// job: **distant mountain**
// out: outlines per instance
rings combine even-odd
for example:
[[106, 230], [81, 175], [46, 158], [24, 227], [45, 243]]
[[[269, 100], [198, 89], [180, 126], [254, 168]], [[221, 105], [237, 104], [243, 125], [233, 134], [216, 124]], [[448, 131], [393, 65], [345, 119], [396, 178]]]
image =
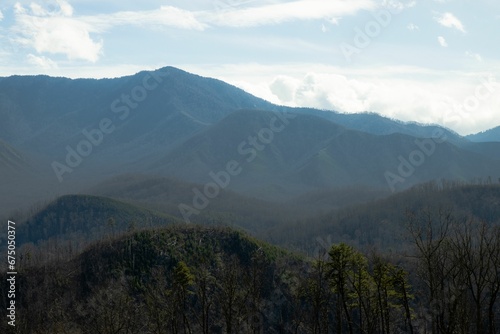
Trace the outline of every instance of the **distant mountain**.
[[500, 142], [500, 126], [475, 134], [473, 134], [466, 136], [467, 139], [473, 142]]
[[444, 132], [447, 137], [447, 141], [457, 145], [465, 144], [468, 140], [451, 130], [438, 125], [426, 124], [422, 124], [415, 122], [405, 122], [383, 116], [372, 112], [354, 113], [340, 113], [329, 111], [306, 108], [297, 108], [292, 111], [308, 115], [313, 115], [330, 120], [347, 128], [377, 135], [386, 135], [398, 133], [420, 138], [430, 138], [437, 129]]
[[[497, 177], [500, 161], [456, 146], [445, 140], [441, 143], [428, 139], [420, 139], [400, 134], [381, 136], [347, 129], [339, 125], [314, 116], [298, 115], [285, 126], [281, 132], [273, 134], [273, 140], [266, 144], [266, 139], [252, 146], [250, 137], [257, 137], [260, 130], [268, 128], [276, 116], [271, 112], [248, 110], [234, 113], [215, 125], [197, 134], [151, 166], [155, 173], [161, 173], [200, 183], [212, 182], [210, 173], [218, 173], [226, 169], [228, 162], [236, 161], [241, 171], [228, 182], [229, 189], [270, 198], [285, 197], [315, 189], [361, 185], [385, 188], [397, 177], [394, 189], [400, 190], [420, 182], [444, 178], [468, 180], [477, 177]], [[428, 148], [419, 147], [417, 143], [427, 142]], [[387, 173], [392, 174], [389, 183]], [[410, 161], [416, 161], [414, 167]]]
[[[194, 75], [172, 67], [165, 68], [114, 79], [72, 79], [41, 76], [16, 76], [0, 78], [0, 149], [0, 172], [7, 170], [21, 171], [23, 157], [28, 156], [35, 175], [34, 181], [25, 175], [9, 177], [17, 184], [15, 200], [7, 191], [0, 193], [1, 199], [9, 197], [9, 207], [40, 199], [76, 192], [113, 177], [127, 173], [162, 176], [203, 185], [214, 178], [209, 175], [226, 169], [231, 160], [237, 161], [242, 169], [237, 177], [232, 177], [228, 189], [252, 196], [286, 200], [307, 193], [326, 189], [356, 186], [380, 187], [387, 189], [386, 172], [396, 173], [402, 157], [407, 160], [416, 147], [415, 138], [431, 138], [436, 130], [448, 138], [425, 163], [396, 185], [398, 190], [426, 180], [444, 177], [464, 179], [491, 176], [495, 179], [500, 152], [495, 145], [471, 142], [449, 130], [436, 126], [399, 122], [372, 113], [348, 114], [305, 108], [289, 108], [272, 104], [221, 81]], [[261, 144], [250, 142], [260, 134], [268, 144], [260, 151]], [[285, 115], [297, 115], [296, 120], [287, 120]], [[282, 122], [288, 122], [285, 127], [281, 130]], [[30, 195], [23, 200], [22, 194]]]
[[52, 238], [60, 240], [73, 240], [86, 243], [90, 240], [101, 239], [106, 235], [123, 232], [129, 229], [166, 225], [179, 221], [168, 215], [115, 200], [101, 197], [78, 195], [68, 195], [58, 198], [34, 214], [24, 222], [20, 222], [17, 228], [18, 234], [17, 242], [19, 245], [30, 242], [36, 243], [40, 241], [46, 241]]
[[482, 184], [462, 184], [458, 182], [447, 181], [426, 183], [381, 199], [357, 205], [353, 205], [305, 219], [300, 219], [294, 223], [283, 224], [268, 231], [266, 240], [270, 240], [279, 245], [293, 245], [297, 248], [312, 255], [317, 247], [348, 240], [352, 243], [371, 251], [374, 247], [401, 255], [407, 250], [409, 233], [408, 228], [408, 212], [434, 220], [436, 222], [442, 221], [446, 215], [451, 214], [456, 224], [462, 224], [466, 221], [471, 220], [479, 221], [496, 226], [500, 223], [500, 180], [483, 180]]
[[[197, 76], [172, 67], [167, 67], [151, 72], [140, 72], [135, 75], [112, 79], [79, 79], [55, 78], [44, 76], [14, 76], [0, 79], [0, 117], [4, 120], [0, 125], [0, 139], [24, 149], [48, 155], [52, 159], [63, 162], [68, 154], [67, 145], [76, 150], [81, 141], [93, 137], [96, 143], [92, 149], [92, 157], [85, 159], [86, 166], [96, 165], [100, 168], [109, 165], [110, 161], [116, 163], [133, 162], [145, 157], [166, 152], [197, 132], [217, 122], [239, 109], [258, 109], [271, 111], [284, 110], [319, 116], [349, 128], [375, 134], [401, 133], [421, 137], [430, 137], [433, 127], [424, 126], [391, 120], [375, 114], [347, 114], [303, 108], [295, 109], [280, 107], [253, 96], [235, 87], [218, 80]], [[102, 140], [94, 130], [100, 130], [103, 119], [109, 134], [105, 133]]]
[[[9, 191], [0, 191], [0, 214], [53, 196], [76, 192], [92, 183], [129, 171], [129, 164], [165, 153], [194, 134], [240, 108], [274, 108], [272, 104], [218, 80], [200, 77], [171, 67], [167, 67], [153, 72], [141, 72], [131, 76], [113, 79], [78, 79], [56, 78], [45, 76], [13, 76], [0, 79], [0, 138], [3, 151], [11, 155], [0, 161], [0, 177], [8, 178], [14, 185]], [[11, 177], [3, 172], [19, 163], [16, 156], [29, 156], [36, 175], [34, 180], [24, 174]], [[12, 156], [12, 147], [16, 147], [16, 154]]]
[[[321, 191], [315, 191], [305, 194], [286, 202], [273, 202], [242, 195], [226, 189], [221, 189], [219, 195], [209, 201], [205, 209], [189, 217], [190, 222], [204, 224], [210, 224], [217, 223], [240, 227], [252, 233], [261, 233], [274, 226], [300, 218], [316, 215], [320, 212], [327, 212], [333, 209], [366, 202], [388, 195], [389, 189], [383, 191], [364, 187], [354, 188], [329, 189]], [[204, 185], [184, 182], [161, 177], [127, 174], [110, 179], [83, 191], [89, 194], [108, 197], [171, 215], [184, 220], [182, 213], [179, 208], [180, 203], [192, 206], [196, 196], [196, 188], [203, 193]]]
[[126, 152], [143, 153], [154, 152], [153, 147], [167, 149], [198, 130], [216, 122], [235, 110], [242, 108], [257, 108], [272, 109], [273, 105], [219, 80], [204, 78], [171, 67], [167, 67], [153, 72], [141, 72], [131, 76], [113, 79], [77, 79], [55, 78], [44, 76], [16, 76], [0, 79], [0, 116], [4, 121], [0, 125], [0, 138], [31, 150], [37, 150], [58, 158], [64, 158], [66, 144], [75, 147], [81, 139], [86, 139], [82, 132], [86, 128], [90, 133], [94, 129], [99, 129], [100, 122], [104, 119], [109, 119], [114, 130], [104, 138], [107, 154], [114, 152], [125, 155]]
[[[128, 174], [114, 177], [88, 189], [84, 189], [85, 193], [113, 198], [174, 216], [181, 220], [185, 219], [178, 206], [182, 204], [194, 207], [193, 202], [197, 196], [196, 190], [203, 192], [203, 184], [190, 183], [154, 176]], [[196, 222], [205, 224], [218, 223], [225, 223], [238, 226], [252, 232], [263, 229], [292, 217], [297, 212], [291, 213], [284, 205], [246, 196], [227, 190], [221, 189], [218, 195], [208, 201], [206, 207], [195, 214], [189, 216], [189, 222]]]

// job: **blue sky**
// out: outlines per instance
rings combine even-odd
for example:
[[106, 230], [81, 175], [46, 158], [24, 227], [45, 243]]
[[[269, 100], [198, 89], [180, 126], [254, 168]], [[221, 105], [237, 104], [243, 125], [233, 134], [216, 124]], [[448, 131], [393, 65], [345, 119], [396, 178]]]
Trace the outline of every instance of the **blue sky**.
[[442, 124], [462, 134], [473, 133], [500, 125], [500, 0], [297, 0], [293, 1], [273, 0], [142, 0], [45, 0], [21, 1], [3, 0], [0, 6], [0, 76], [19, 74], [42, 74], [71, 77], [115, 77], [169, 65], [202, 75], [219, 78], [275, 103], [293, 106], [306, 106], [348, 112], [371, 111], [402, 120]]

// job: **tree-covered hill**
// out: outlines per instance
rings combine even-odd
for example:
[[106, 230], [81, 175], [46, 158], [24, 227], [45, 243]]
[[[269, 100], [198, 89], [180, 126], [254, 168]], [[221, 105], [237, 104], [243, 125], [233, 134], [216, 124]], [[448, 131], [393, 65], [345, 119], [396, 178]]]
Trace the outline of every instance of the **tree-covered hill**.
[[[297, 256], [231, 229], [173, 225], [169, 227], [132, 232], [108, 240], [97, 242], [78, 255], [71, 256], [62, 254], [60, 258], [40, 265], [33, 247], [23, 247], [23, 257], [18, 266], [17, 333], [205, 333], [251, 333], [253, 328], [268, 328], [275, 332], [291, 324], [293, 292], [298, 288], [298, 268], [305, 268], [305, 260]], [[2, 274], [1, 292], [6, 288], [4, 274]], [[7, 330], [6, 322], [1, 323], [3, 330]]]
[[86, 195], [65, 195], [50, 203], [36, 212], [24, 222], [20, 222], [17, 233], [17, 243], [21, 244], [29, 242], [34, 243], [51, 239], [56, 239], [61, 242], [68, 241], [78, 242], [101, 239], [108, 235], [117, 234], [129, 230], [171, 224], [179, 220], [171, 216], [108, 198]]
[[[207, 227], [179, 225], [129, 232], [94, 243], [81, 252], [71, 254], [62, 246], [53, 246], [58, 257], [43, 261], [48, 254], [34, 246], [26, 245], [20, 248], [16, 280], [16, 333], [225, 333], [285, 333], [306, 334], [363, 332], [376, 334], [409, 333], [495, 333], [498, 320], [500, 285], [500, 228], [472, 220], [463, 225], [450, 213], [429, 214], [420, 210], [410, 217], [412, 252], [410, 260], [406, 261], [377, 252], [363, 253], [345, 243], [336, 243], [324, 248], [315, 258], [302, 257], [253, 238], [241, 232], [225, 227]], [[5, 295], [10, 285], [4, 272], [0, 277], [0, 291]], [[0, 325], [1, 332], [6, 333], [11, 329], [5, 320]], [[0, 307], [6, 309], [7, 298], [2, 298]]]

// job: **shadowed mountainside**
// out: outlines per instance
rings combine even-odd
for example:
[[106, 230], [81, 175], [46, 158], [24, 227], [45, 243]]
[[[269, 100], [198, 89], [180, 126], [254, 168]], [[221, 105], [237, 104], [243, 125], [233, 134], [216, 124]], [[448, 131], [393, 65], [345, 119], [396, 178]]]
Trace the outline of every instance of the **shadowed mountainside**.
[[[209, 175], [223, 171], [231, 160], [237, 161], [242, 170], [232, 177], [226, 189], [267, 200], [286, 200], [312, 192], [325, 192], [355, 187], [401, 190], [418, 183], [441, 178], [464, 180], [490, 177], [496, 180], [500, 157], [500, 143], [473, 143], [449, 130], [436, 126], [400, 122], [373, 113], [347, 114], [307, 108], [290, 108], [274, 105], [221, 81], [194, 75], [172, 67], [113, 79], [72, 79], [41, 76], [14, 76], [0, 79], [0, 173], [13, 187], [2, 188], [0, 198], [4, 204], [0, 208], [4, 212], [29, 205], [37, 201], [77, 192], [115, 176], [130, 173], [165, 177], [202, 185], [213, 180]], [[420, 149], [415, 143], [416, 138], [430, 138], [437, 131], [447, 138], [416, 166], [409, 166], [407, 175], [398, 172], [402, 159], [408, 160], [413, 152]], [[276, 117], [285, 124], [269, 123]], [[392, 183], [387, 181], [387, 172], [392, 173]], [[276, 131], [268, 132], [273, 124]]]

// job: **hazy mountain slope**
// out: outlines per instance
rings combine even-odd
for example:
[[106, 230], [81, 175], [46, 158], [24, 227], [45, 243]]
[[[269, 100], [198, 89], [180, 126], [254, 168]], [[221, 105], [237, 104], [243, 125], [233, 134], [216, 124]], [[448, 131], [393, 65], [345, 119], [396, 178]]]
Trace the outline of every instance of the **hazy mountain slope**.
[[[153, 171], [165, 175], [173, 175], [182, 179], [200, 183], [211, 182], [210, 172], [219, 173], [226, 170], [228, 162], [237, 161], [241, 172], [231, 178], [228, 187], [240, 191], [250, 191], [254, 189], [262, 190], [263, 185], [270, 195], [283, 194], [289, 191], [288, 196], [293, 196], [305, 190], [304, 186], [297, 183], [289, 173], [293, 167], [301, 164], [304, 158], [317, 151], [325, 141], [337, 133], [347, 131], [344, 128], [314, 117], [301, 115], [294, 119], [286, 120], [288, 124], [280, 123], [276, 115], [270, 112], [245, 110], [230, 115], [221, 122], [191, 138], [162, 159], [151, 165]], [[257, 139], [256, 148], [252, 145], [252, 138], [257, 138], [259, 132], [263, 129], [269, 129], [273, 120], [276, 120], [275, 126], [282, 130], [271, 134], [273, 141], [261, 141]]]
[[227, 163], [233, 160], [238, 162], [242, 172], [233, 177], [227, 187], [231, 189], [269, 197], [297, 194], [319, 188], [340, 187], [351, 185], [365, 185], [379, 187], [388, 187], [386, 171], [398, 175], [398, 168], [401, 163], [400, 157], [408, 161], [412, 152], [419, 151], [424, 158], [422, 163], [410, 173], [402, 176], [405, 182], [398, 182], [396, 189], [401, 189], [420, 182], [439, 178], [460, 179], [470, 179], [476, 177], [497, 176], [500, 165], [500, 161], [459, 148], [447, 142], [439, 143], [433, 142], [432, 153], [426, 156], [416, 144], [416, 138], [399, 134], [379, 136], [351, 130], [317, 117], [301, 115], [289, 120], [281, 132], [276, 132], [269, 143], [258, 142], [262, 151], [258, 148], [251, 151], [250, 137], [256, 137], [259, 132], [269, 127], [275, 114], [261, 111], [242, 111], [229, 116], [221, 122], [191, 138], [165, 157], [152, 165], [153, 171], [200, 183], [211, 182], [210, 172], [217, 173], [226, 169]]
[[4, 140], [51, 153], [64, 153], [65, 146], [78, 143], [83, 137], [81, 133], [83, 129], [98, 128], [100, 121], [104, 118], [110, 118], [117, 129], [105, 140], [114, 145], [124, 145], [127, 149], [127, 144], [145, 142], [165, 145], [174, 143], [206, 125], [217, 121], [237, 108], [269, 108], [273, 105], [218, 80], [200, 77], [171, 67], [166, 67], [153, 72], [141, 72], [134, 75], [120, 78], [102, 80], [54, 78], [43, 76], [36, 76], [0, 78], [0, 118], [7, 120], [0, 125], [0, 132]]
[[[320, 212], [327, 212], [333, 209], [355, 204], [367, 202], [387, 195], [389, 191], [383, 191], [366, 188], [342, 188], [311, 192], [286, 202], [277, 203], [246, 196], [227, 190], [221, 190], [218, 196], [210, 200], [206, 208], [189, 217], [190, 221], [202, 224], [224, 223], [233, 226], [237, 226], [258, 235], [269, 228], [281, 223], [316, 215]], [[203, 190], [203, 185], [183, 182], [165, 178], [141, 175], [123, 175], [105, 181], [83, 191], [86, 193], [113, 198], [159, 211], [184, 219], [179, 207], [180, 204], [185, 204], [193, 207], [193, 201], [196, 196], [194, 189]]]
[[484, 156], [496, 159], [500, 159], [500, 141], [496, 142], [494, 141], [477, 142], [469, 141], [459, 146], [466, 150], [480, 154]]
[[34, 154], [17, 149], [0, 139], [0, 218], [6, 218], [7, 214], [22, 207], [30, 206], [32, 202], [36, 201], [49, 192], [45, 180], [48, 179], [47, 174], [43, 172], [41, 166], [48, 166]]
[[[197, 76], [172, 67], [166, 67], [153, 72], [141, 72], [131, 76], [103, 80], [54, 78], [43, 76], [16, 76], [0, 79], [0, 117], [5, 121], [0, 124], [1, 139], [28, 149], [49, 155], [52, 160], [65, 161], [67, 144], [74, 149], [86, 136], [81, 132], [99, 129], [102, 119], [109, 119], [112, 133], [106, 134], [100, 144], [94, 145], [92, 156], [87, 163], [102, 167], [111, 162], [129, 162], [166, 151], [198, 131], [218, 121], [238, 109], [293, 110], [289, 108], [279, 107], [255, 97], [235, 87], [218, 80]], [[433, 127], [395, 121], [373, 114], [340, 114], [333, 112], [302, 108], [293, 111], [319, 116], [350, 128], [376, 134], [402, 133], [422, 137], [428, 137]]]
[[27, 173], [32, 171], [30, 164], [26, 157], [20, 152], [0, 139], [0, 181], [3, 183], [9, 180], [7, 179], [13, 175]]
[[407, 249], [409, 237], [407, 212], [413, 212], [419, 215], [427, 215], [435, 221], [439, 221], [441, 215], [452, 214], [455, 219], [456, 224], [461, 224], [468, 219], [474, 219], [496, 225], [500, 224], [500, 185], [496, 184], [486, 185], [463, 185], [446, 182], [442, 185], [435, 182], [421, 185], [379, 200], [331, 211], [331, 212], [274, 228], [268, 231], [266, 240], [279, 245], [294, 245], [295, 248], [310, 254], [328, 244], [348, 241], [353, 244], [370, 249], [376, 248], [403, 254]]
[[466, 136], [467, 139], [473, 142], [500, 142], [500, 126], [497, 126], [497, 127], [481, 132], [474, 134], [473, 134]]
[[[166, 178], [141, 175], [124, 175], [109, 179], [85, 190], [86, 193], [113, 198], [139, 205], [175, 216], [181, 220], [185, 218], [179, 208], [181, 204], [196, 208], [193, 203], [197, 197], [195, 190], [203, 191], [203, 185], [183, 182]], [[204, 209], [198, 210], [199, 212], [189, 216], [189, 222], [196, 222], [205, 224], [222, 223], [238, 226], [247, 230], [255, 232], [284, 221], [300, 211], [289, 212], [288, 208], [282, 204], [270, 202], [246, 196], [227, 190], [220, 190], [218, 196], [211, 198]]]
[[[23, 155], [36, 156], [31, 166], [43, 182], [33, 182], [21, 176], [9, 178], [17, 185], [17, 194], [8, 191], [0, 194], [4, 203], [8, 200], [10, 209], [38, 199], [80, 191], [84, 186], [126, 173], [157, 174], [203, 184], [211, 180], [209, 173], [224, 170], [232, 159], [240, 163], [241, 173], [231, 179], [228, 188], [256, 196], [266, 195], [270, 198], [288, 199], [306, 192], [355, 185], [386, 187], [385, 171], [394, 171], [400, 163], [398, 156], [406, 158], [415, 148], [412, 137], [397, 135], [401, 133], [418, 137], [430, 137], [437, 127], [395, 121], [370, 113], [351, 115], [305, 108], [288, 108], [276, 106], [221, 81], [202, 77], [168, 66], [153, 72], [141, 72], [131, 76], [103, 80], [54, 78], [43, 76], [16, 76], [0, 79], [0, 139], [7, 145], [16, 147]], [[495, 179], [496, 163], [492, 159], [500, 158], [500, 151], [490, 144], [473, 144], [444, 129], [447, 137], [445, 158], [433, 158], [440, 163], [427, 163], [402, 185], [406, 186], [436, 177], [465, 178], [490, 175]], [[272, 138], [262, 151], [254, 150], [250, 139], [269, 126], [273, 116], [269, 111], [294, 111], [301, 114], [298, 123], [290, 119], [284, 129], [270, 134]], [[17, 160], [11, 155], [0, 162], [0, 171], [9, 163], [9, 171]], [[29, 193], [25, 200], [19, 196]]]
[[[82, 187], [118, 174], [122, 174], [130, 169], [129, 163], [163, 154], [193, 134], [239, 108], [268, 108], [272, 105], [241, 90], [215, 79], [203, 78], [171, 67], [167, 67], [153, 72], [142, 72], [126, 77], [103, 80], [55, 78], [44, 76], [14, 76], [0, 79], [0, 140], [36, 157], [33, 162], [34, 173], [41, 176], [41, 180], [29, 180], [23, 175], [9, 178], [15, 185], [14, 189], [0, 193], [0, 198], [5, 205], [0, 206], [0, 211], [6, 212], [55, 195], [78, 192]], [[89, 139], [84, 130], [91, 134], [94, 141], [89, 154], [78, 161], [74, 156], [79, 144]], [[67, 167], [59, 180], [54, 170], [53, 162]], [[146, 91], [148, 97], [142, 101], [133, 100], [134, 93], [139, 98], [142, 91]], [[103, 120], [110, 133], [100, 134]], [[68, 159], [74, 163], [69, 167]], [[3, 164], [0, 160], [0, 173]]]
[[326, 119], [350, 129], [356, 130], [377, 135], [387, 135], [397, 133], [403, 134], [415, 137], [426, 138], [432, 137], [434, 132], [438, 129], [446, 134], [449, 142], [459, 145], [469, 141], [453, 131], [438, 125], [421, 124], [416, 122], [405, 122], [383, 116], [372, 112], [352, 113], [339, 113], [331, 111], [319, 110], [308, 108], [296, 108], [292, 111], [299, 113], [317, 116]]
[[18, 243], [36, 242], [56, 238], [60, 240], [71, 240], [82, 242], [95, 239], [101, 239], [105, 236], [124, 231], [130, 228], [137, 228], [169, 224], [178, 221], [173, 217], [112, 199], [100, 197], [79, 195], [65, 195], [50, 203], [25, 221], [20, 223], [17, 228], [18, 232]]
[[[386, 172], [390, 172], [397, 176], [401, 176], [404, 182], [397, 182], [394, 188], [400, 190], [418, 183], [441, 178], [449, 179], [470, 180], [476, 177], [497, 176], [500, 165], [500, 161], [495, 159], [462, 149], [448, 142], [434, 143], [435, 149], [432, 154], [426, 155], [416, 144], [416, 138], [398, 134], [394, 134], [387, 136], [368, 136], [362, 133], [347, 132], [332, 141], [306, 163], [300, 172], [306, 180], [316, 180], [317, 184], [345, 185], [350, 184], [380, 186], [388, 185]], [[402, 163], [404, 159], [405, 172], [401, 173], [399, 170]], [[424, 159], [415, 158], [414, 152]], [[412, 157], [417, 163], [410, 163]]]

